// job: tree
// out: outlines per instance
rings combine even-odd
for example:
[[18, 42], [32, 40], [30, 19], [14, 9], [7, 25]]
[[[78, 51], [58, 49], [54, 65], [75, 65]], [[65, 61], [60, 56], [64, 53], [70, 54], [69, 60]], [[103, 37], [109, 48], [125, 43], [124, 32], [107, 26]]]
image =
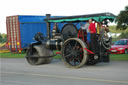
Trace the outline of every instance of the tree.
[[1, 34], [0, 32], [0, 43], [3, 43], [7, 42], [7, 34]]
[[117, 25], [118, 30], [119, 28], [124, 30], [125, 29], [128, 27], [128, 5], [127, 7], [126, 5], [125, 10], [120, 11], [120, 12], [117, 17], [116, 19]]
[[2, 34], [0, 32], [0, 42], [2, 42]]

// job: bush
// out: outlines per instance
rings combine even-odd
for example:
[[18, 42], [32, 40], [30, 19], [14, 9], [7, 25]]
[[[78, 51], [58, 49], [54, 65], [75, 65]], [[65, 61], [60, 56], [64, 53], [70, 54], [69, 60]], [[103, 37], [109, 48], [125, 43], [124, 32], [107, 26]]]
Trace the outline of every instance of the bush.
[[5, 34], [1, 34], [0, 32], [0, 43], [4, 43], [7, 42], [7, 35]]
[[128, 38], [128, 31], [124, 32], [122, 32], [122, 34], [118, 37], [121, 38]]

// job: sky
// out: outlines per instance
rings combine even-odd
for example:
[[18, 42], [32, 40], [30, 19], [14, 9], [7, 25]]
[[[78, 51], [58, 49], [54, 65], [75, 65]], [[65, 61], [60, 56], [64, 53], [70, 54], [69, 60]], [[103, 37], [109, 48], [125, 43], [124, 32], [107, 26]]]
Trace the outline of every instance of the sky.
[[124, 10], [125, 6], [128, 5], [128, 0], [1, 0], [0, 3], [0, 33], [6, 33], [6, 16], [19, 15], [42, 15], [49, 14], [59, 16], [66, 16], [77, 15], [90, 14], [95, 13], [110, 12], [116, 15], [118, 15], [121, 10]]

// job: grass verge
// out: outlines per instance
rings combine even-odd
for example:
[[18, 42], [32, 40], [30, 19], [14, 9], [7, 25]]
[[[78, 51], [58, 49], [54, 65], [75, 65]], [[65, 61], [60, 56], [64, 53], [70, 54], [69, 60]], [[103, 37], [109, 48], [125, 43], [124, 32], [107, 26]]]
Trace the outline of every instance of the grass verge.
[[27, 55], [24, 53], [19, 54], [17, 53], [12, 53], [8, 52], [10, 53], [0, 53], [0, 58], [23, 58]]
[[[128, 61], [128, 54], [111, 54], [110, 56], [110, 60], [115, 61]], [[24, 53], [18, 54], [16, 53], [0, 53], [0, 58], [23, 58], [27, 55]], [[54, 56], [55, 59], [60, 59], [62, 57], [59, 55]]]
[[[17, 53], [13, 53], [7, 52], [9, 53], [0, 53], [0, 58], [23, 58], [27, 55], [24, 53], [19, 53], [21, 54]], [[56, 59], [60, 59], [61, 58], [60, 55], [57, 55], [53, 57]]]
[[115, 61], [128, 61], [128, 54], [111, 54], [110, 56], [110, 60]]

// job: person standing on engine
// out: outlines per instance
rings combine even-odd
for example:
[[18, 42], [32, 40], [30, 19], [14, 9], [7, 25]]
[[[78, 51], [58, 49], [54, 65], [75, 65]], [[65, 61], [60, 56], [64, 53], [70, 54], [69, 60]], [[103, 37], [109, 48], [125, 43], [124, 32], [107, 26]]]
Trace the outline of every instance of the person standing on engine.
[[90, 46], [91, 50], [96, 54], [97, 53], [96, 49], [97, 51], [97, 44], [96, 46], [97, 41], [96, 36], [96, 28], [94, 20], [93, 22], [92, 19], [90, 19], [89, 22], [90, 26], [89, 24], [89, 28], [88, 28], [91, 35], [91, 39]]
[[90, 41], [90, 35], [89, 28], [88, 30], [90, 23], [89, 25], [89, 21], [86, 21], [86, 23], [84, 27], [85, 27], [87, 34], [87, 38], [88, 44]]

